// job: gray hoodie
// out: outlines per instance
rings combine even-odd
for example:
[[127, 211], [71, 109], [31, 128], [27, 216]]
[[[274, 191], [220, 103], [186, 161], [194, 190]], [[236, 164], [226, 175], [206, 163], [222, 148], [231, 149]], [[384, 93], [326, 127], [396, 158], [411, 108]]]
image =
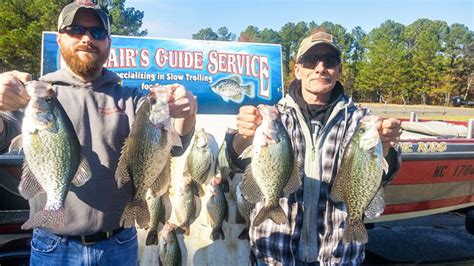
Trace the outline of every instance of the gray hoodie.
[[[62, 69], [39, 78], [43, 81], [52, 83], [58, 99], [72, 122], [80, 142], [83, 154], [88, 160], [94, 176], [82, 187], [71, 186], [65, 202], [66, 227], [55, 230], [45, 229], [53, 233], [61, 235], [83, 235], [92, 234], [99, 231], [110, 231], [119, 227], [119, 222], [124, 208], [132, 193], [132, 185], [130, 181], [119, 190], [114, 176], [123, 143], [130, 131], [139, 101], [144, 95], [138, 88], [122, 88], [120, 77], [114, 73], [105, 69], [101, 78], [89, 83], [84, 83], [67, 70]], [[45, 206], [46, 199], [45, 192], [30, 199], [30, 217], [40, 210]]]

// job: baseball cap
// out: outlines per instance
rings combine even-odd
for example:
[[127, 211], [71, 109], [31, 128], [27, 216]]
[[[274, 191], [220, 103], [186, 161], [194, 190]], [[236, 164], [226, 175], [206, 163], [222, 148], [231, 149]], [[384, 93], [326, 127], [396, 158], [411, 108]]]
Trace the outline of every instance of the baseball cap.
[[313, 47], [320, 44], [326, 44], [332, 47], [337, 53], [338, 55], [342, 54], [340, 49], [335, 43], [331, 34], [321, 31], [319, 31], [305, 38], [304, 38], [299, 47], [296, 58], [297, 60], [309, 50]]
[[110, 37], [110, 22], [108, 14], [102, 10], [99, 6], [89, 1], [79, 1], [77, 2], [73, 2], [65, 6], [62, 10], [59, 16], [58, 21], [58, 31], [60, 31], [66, 27], [69, 26], [73, 23], [75, 16], [78, 10], [83, 9], [88, 9], [94, 11], [95, 13], [102, 23], [103, 27], [107, 32]]

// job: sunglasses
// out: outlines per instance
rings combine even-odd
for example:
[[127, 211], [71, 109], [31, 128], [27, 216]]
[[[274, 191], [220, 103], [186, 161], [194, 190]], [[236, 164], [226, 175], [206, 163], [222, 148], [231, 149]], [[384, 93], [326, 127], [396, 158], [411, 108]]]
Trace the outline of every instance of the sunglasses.
[[320, 63], [318, 62], [323, 62], [323, 63], [326, 68], [331, 68], [335, 67], [340, 64], [340, 57], [336, 55], [308, 55], [301, 57], [298, 61], [299, 64], [302, 64], [303, 67], [309, 69], [313, 69]]
[[108, 37], [108, 33], [107, 30], [101, 27], [87, 27], [72, 25], [73, 26], [68, 26], [61, 30], [60, 33], [67, 33], [68, 35], [75, 36], [82, 36], [89, 32], [93, 39], [96, 40], [102, 40]]

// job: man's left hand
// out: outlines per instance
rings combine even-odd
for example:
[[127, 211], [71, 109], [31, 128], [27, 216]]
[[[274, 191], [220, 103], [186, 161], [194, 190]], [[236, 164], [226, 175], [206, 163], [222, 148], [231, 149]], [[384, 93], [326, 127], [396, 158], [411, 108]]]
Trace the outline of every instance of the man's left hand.
[[174, 123], [174, 127], [179, 135], [183, 136], [191, 133], [196, 123], [197, 103], [196, 97], [182, 85], [178, 84], [171, 84], [167, 85], [156, 87], [159, 90], [165, 90], [168, 95], [168, 103], [170, 115], [171, 117], [175, 118]]
[[169, 104], [170, 116], [174, 118], [186, 118], [195, 115], [197, 110], [197, 104], [196, 97], [182, 85], [178, 84], [171, 84], [167, 85], [162, 86], [169, 92]]
[[380, 124], [378, 128], [379, 133], [382, 143], [384, 156], [388, 155], [389, 148], [394, 146], [399, 142], [401, 133], [402, 133], [401, 124], [400, 120], [393, 118], [382, 118]]

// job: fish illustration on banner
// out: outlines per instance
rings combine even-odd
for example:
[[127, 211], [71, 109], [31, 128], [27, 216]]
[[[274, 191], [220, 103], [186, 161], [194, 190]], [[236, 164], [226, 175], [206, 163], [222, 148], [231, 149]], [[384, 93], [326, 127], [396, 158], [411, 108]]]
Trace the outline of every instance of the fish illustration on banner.
[[[137, 87], [147, 92], [153, 86], [177, 83], [181, 84], [191, 91], [197, 97], [200, 114], [236, 114], [241, 105], [252, 105], [256, 106], [260, 104], [271, 105], [276, 104], [282, 96], [283, 83], [282, 70], [282, 50], [280, 45], [275, 44], [175, 39], [165, 39], [145, 37], [113, 36], [109, 57], [104, 66], [122, 78], [122, 82], [125, 87]], [[42, 75], [55, 71], [65, 66], [56, 41], [57, 32], [43, 32]]]
[[220, 80], [215, 84], [211, 86], [212, 91], [221, 96], [226, 102], [230, 100], [240, 104], [243, 100], [245, 95], [251, 98], [255, 97], [253, 85], [251, 84], [242, 85], [242, 79], [238, 76], [232, 76], [232, 77]]

